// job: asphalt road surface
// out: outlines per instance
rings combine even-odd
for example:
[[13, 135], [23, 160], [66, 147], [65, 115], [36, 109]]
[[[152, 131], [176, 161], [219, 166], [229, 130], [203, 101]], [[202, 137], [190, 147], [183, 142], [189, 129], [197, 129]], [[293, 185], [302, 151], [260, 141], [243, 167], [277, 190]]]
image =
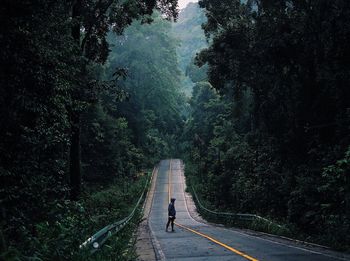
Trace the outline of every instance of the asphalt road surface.
[[[265, 237], [255, 236], [240, 230], [221, 227], [196, 221], [189, 213], [185, 199], [183, 170], [181, 161], [176, 159], [164, 160], [160, 162], [158, 172], [154, 193], [153, 202], [149, 218], [149, 223], [160, 258], [166, 260], [191, 260], [195, 261], [204, 260], [218, 260], [222, 261], [231, 260], [248, 260], [289, 261], [293, 260], [312, 261], [349, 260], [340, 253], [305, 246], [298, 244], [292, 242]], [[170, 197], [176, 197], [175, 207], [177, 212], [175, 232], [166, 232], [165, 227], [167, 220], [167, 209]]]

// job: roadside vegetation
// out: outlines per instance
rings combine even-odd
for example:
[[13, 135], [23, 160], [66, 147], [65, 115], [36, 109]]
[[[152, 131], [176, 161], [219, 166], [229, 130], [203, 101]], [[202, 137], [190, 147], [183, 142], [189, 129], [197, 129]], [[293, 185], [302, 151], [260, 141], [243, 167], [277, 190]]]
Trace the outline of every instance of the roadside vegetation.
[[[122, 219], [129, 215], [141, 194], [146, 180], [146, 176], [142, 176], [136, 182], [129, 181], [127, 188], [124, 183], [109, 185], [100, 185], [92, 190], [87, 190], [80, 197], [78, 201], [65, 200], [53, 203], [46, 219], [30, 225], [35, 234], [32, 234], [28, 231], [26, 226], [17, 227], [17, 239], [22, 245], [16, 247], [15, 244], [10, 244], [6, 251], [2, 252], [1, 256], [2, 260], [27, 260], [33, 258], [36, 260], [129, 260], [135, 257], [132, 234], [140, 218], [138, 211], [132, 220], [121, 232], [109, 239], [102, 249], [97, 251], [92, 257], [90, 254], [90, 248], [79, 248], [80, 245], [97, 231], [107, 225]], [[12, 243], [7, 241], [5, 244]]]
[[183, 135], [185, 160], [192, 168], [188, 174], [203, 201], [215, 210], [227, 212], [257, 214], [290, 226], [295, 236], [337, 248], [349, 250], [350, 242], [350, 178], [350, 137], [349, 133], [350, 119], [350, 96], [349, 87], [350, 63], [347, 43], [350, 38], [350, 7], [348, 1], [219, 1], [201, 0], [198, 4], [205, 9], [207, 20], [203, 27], [209, 41], [209, 47], [201, 51], [196, 58], [197, 65], [208, 66], [208, 80], [196, 82], [190, 102], [191, 110]]
[[[0, 243], [0, 260], [89, 260], [89, 254], [78, 246], [96, 231], [128, 214], [138, 199], [145, 181], [144, 173], [160, 160], [166, 158], [182, 158], [187, 166], [188, 179], [206, 206], [216, 211], [257, 214], [285, 227], [292, 236], [346, 250], [350, 249], [350, 70], [350, 2], [346, 0], [326, 1], [200, 0], [199, 5], [192, 3], [178, 15], [177, 0], [136, 1], [98, 0], [55, 1], [51, 0], [3, 0], [0, 9]], [[138, 222], [137, 214], [134, 220], [94, 255], [93, 260], [135, 260], [132, 234]], [[251, 224], [270, 233], [275, 227], [265, 228], [260, 224]], [[170, 22], [178, 17], [178, 25]]]
[[[175, 46], [176, 42], [169, 33], [171, 23], [164, 18], [172, 19], [177, 16], [176, 1], [97, 1], [93, 0], [61, 1], [11, 1], [2, 2], [0, 9], [2, 24], [0, 31], [0, 104], [1, 108], [0, 149], [0, 260], [89, 260], [89, 253], [79, 248], [80, 244], [100, 229], [129, 215], [141, 193], [145, 179], [141, 174], [152, 168], [161, 158], [170, 156], [175, 145], [174, 137], [182, 126], [181, 110], [182, 96], [179, 87]], [[95, 253], [91, 260], [135, 260], [133, 233], [138, 221], [137, 214], [130, 224], [108, 241], [102, 250]]]

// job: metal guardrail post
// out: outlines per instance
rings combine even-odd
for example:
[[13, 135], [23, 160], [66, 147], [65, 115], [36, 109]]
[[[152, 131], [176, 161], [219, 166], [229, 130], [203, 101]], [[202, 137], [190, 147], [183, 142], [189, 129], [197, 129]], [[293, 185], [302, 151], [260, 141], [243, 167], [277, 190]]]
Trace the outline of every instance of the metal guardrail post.
[[145, 194], [146, 189], [149, 184], [150, 179], [150, 175], [148, 175], [147, 180], [143, 189], [143, 191], [140, 196], [134, 208], [130, 214], [126, 217], [125, 218], [114, 223], [106, 226], [105, 227], [98, 231], [79, 246], [80, 248], [89, 247], [91, 248], [90, 252], [91, 254], [95, 253], [98, 249], [100, 249], [107, 240], [109, 238], [114, 234], [118, 232], [127, 225], [127, 224], [133, 217], [135, 213]]

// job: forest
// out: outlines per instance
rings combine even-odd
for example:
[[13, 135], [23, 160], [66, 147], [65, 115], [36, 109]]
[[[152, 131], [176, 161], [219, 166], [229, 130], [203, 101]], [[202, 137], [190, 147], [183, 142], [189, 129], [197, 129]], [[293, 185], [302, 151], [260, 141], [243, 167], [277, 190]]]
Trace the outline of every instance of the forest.
[[126, 216], [133, 208], [147, 179], [147, 174], [160, 159], [181, 158], [185, 161], [187, 181], [196, 191], [208, 208], [220, 211], [257, 214], [288, 226], [289, 236], [329, 246], [336, 249], [350, 251], [350, 87], [350, 2], [346, 0], [325, 1], [295, 0], [200, 0], [179, 11], [176, 0], [72, 0], [64, 1], [42, 0], [4, 0], [0, 5], [0, 171], [0, 260], [136, 260], [133, 235], [140, 218], [140, 214], [105, 248], [92, 258], [87, 251], [80, 249], [79, 245], [100, 228]]
[[190, 103], [191, 115], [185, 127], [184, 138], [188, 143], [185, 152], [193, 166], [188, 170], [195, 174], [194, 180], [201, 195], [213, 208], [229, 210], [235, 212], [260, 214], [289, 225], [293, 235], [342, 249], [349, 249], [350, 215], [350, 91], [349, 87], [350, 57], [348, 42], [350, 35], [350, 3], [346, 1], [232, 1], [218, 1], [203, 0], [198, 3], [205, 11], [207, 20], [202, 26], [210, 44], [196, 55], [196, 65], [208, 65], [208, 82], [199, 82], [195, 85]]

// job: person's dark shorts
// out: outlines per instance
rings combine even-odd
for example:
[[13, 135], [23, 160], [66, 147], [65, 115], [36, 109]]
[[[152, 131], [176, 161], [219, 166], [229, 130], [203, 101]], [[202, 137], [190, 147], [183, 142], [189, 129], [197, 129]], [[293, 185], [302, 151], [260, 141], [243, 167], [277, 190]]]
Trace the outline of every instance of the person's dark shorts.
[[174, 220], [177, 218], [174, 216], [170, 216], [168, 217], [169, 221], [174, 222]]

